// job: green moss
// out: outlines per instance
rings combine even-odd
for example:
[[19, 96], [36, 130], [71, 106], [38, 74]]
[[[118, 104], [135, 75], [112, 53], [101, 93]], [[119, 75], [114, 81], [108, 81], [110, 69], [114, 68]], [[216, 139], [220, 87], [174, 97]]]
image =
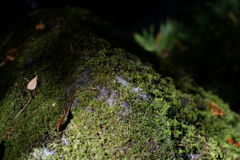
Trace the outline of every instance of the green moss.
[[[1, 88], [1, 99], [0, 104], [1, 108], [0, 131], [7, 131], [27, 116], [37, 110], [39, 111], [26, 120], [12, 131], [8, 140], [4, 135], [0, 140], [6, 147], [4, 159], [28, 158], [28, 155], [39, 148], [44, 146], [54, 151], [54, 159], [72, 159], [76, 158], [95, 159], [156, 159], [160, 158], [165, 159], [184, 159], [194, 156], [200, 159], [237, 158], [240, 152], [239, 148], [226, 142], [230, 137], [239, 141], [239, 116], [231, 111], [228, 105], [216, 96], [189, 82], [190, 77], [186, 75], [179, 78], [176, 69], [164, 62], [158, 61], [156, 57], [150, 63], [144, 63], [147, 53], [138, 48], [135, 44], [111, 27], [91, 16], [87, 10], [73, 8], [59, 11], [46, 25], [46, 29], [30, 38], [20, 51], [16, 60], [2, 67], [1, 77], [5, 76], [9, 83]], [[57, 125], [63, 114], [62, 108], [66, 106], [76, 90], [93, 85], [99, 90], [84, 90], [77, 94], [73, 100], [71, 111], [65, 120], [68, 124], [64, 132], [56, 132]], [[39, 78], [37, 90], [34, 97], [29, 105], [16, 120], [14, 118], [31, 96], [33, 92], [26, 89], [28, 82], [23, 78], [32, 79], [37, 74]], [[226, 115], [219, 117], [212, 115], [207, 106], [208, 101], [212, 101], [225, 110]], [[39, 150], [38, 156], [34, 155], [34, 158], [41, 157], [43, 151]], [[166, 74], [175, 76], [166, 78]], [[59, 28], [53, 27], [60, 23]], [[67, 139], [64, 144], [62, 138]], [[106, 34], [101, 34], [100, 29]], [[125, 43], [129, 41], [129, 47]], [[199, 121], [202, 124], [196, 125]], [[83, 15], [86, 19], [82, 20]]]

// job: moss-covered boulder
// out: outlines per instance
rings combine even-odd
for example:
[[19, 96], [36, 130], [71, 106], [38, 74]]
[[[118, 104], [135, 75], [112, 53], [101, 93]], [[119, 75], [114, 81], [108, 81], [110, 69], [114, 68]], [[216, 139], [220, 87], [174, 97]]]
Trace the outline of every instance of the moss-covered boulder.
[[[144, 51], [129, 38], [105, 23], [91, 16], [87, 10], [72, 8], [74, 9], [61, 10], [56, 13], [48, 10], [39, 10], [23, 17], [14, 29], [15, 33], [2, 49], [0, 60], [4, 61], [7, 50], [18, 46], [34, 31], [34, 27], [42, 18], [45, 29], [31, 36], [18, 50], [15, 60], [7, 63], [0, 68], [0, 109], [0, 134], [1, 150], [4, 151], [3, 159], [84, 159], [202, 159], [237, 159], [240, 155], [240, 148], [235, 144], [228, 143], [229, 138], [240, 142], [240, 116], [231, 111], [228, 105], [216, 96], [197, 86], [192, 79], [166, 62], [159, 61], [153, 54]], [[214, 103], [226, 113], [218, 117], [211, 112], [209, 105]], [[27, 90], [27, 84], [38, 74], [38, 84], [36, 90]], [[58, 124], [63, 115], [66, 111], [65, 119], [58, 129]], [[26, 106], [16, 119], [15, 116]], [[2, 42], [7, 34], [1, 38]]]

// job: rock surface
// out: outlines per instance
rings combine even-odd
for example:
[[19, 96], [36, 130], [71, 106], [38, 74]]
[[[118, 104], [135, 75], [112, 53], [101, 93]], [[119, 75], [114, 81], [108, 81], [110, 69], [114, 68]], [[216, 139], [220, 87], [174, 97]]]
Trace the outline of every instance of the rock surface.
[[[203, 159], [230, 159], [239, 157], [240, 151], [237, 146], [227, 143], [228, 138], [240, 141], [240, 127], [239, 122], [240, 116], [231, 111], [228, 105], [216, 96], [197, 86], [190, 78], [167, 63], [160, 61], [150, 53], [142, 51], [138, 46], [106, 23], [100, 21], [90, 15], [88, 11], [81, 9], [74, 8], [66, 10], [61, 10], [48, 21], [49, 16], [42, 13], [52, 13], [48, 11], [41, 11], [32, 13], [25, 17], [22, 21], [38, 22], [41, 15], [46, 26], [44, 30], [31, 37], [18, 53], [16, 60], [6, 64], [0, 69], [1, 75], [1, 98], [0, 105], [1, 109], [0, 130], [2, 135], [0, 141], [5, 148], [3, 159], [57, 159], [160, 159], [192, 159], [196, 158]], [[31, 97], [33, 92], [26, 89], [28, 81], [37, 75], [39, 77], [36, 92], [28, 107], [14, 120], [15, 115], [19, 112]], [[225, 116], [216, 116], [211, 113], [208, 105], [209, 101], [214, 102], [226, 112]], [[70, 102], [70, 107], [63, 122], [61, 132], [57, 132], [57, 126], [63, 114], [63, 108], [67, 107]], [[73, 97], [74, 92], [92, 86], [97, 90], [84, 89]], [[6, 51], [8, 47], [12, 47], [13, 42], [9, 42], [2, 51]], [[21, 121], [37, 110], [37, 112], [22, 122]], [[21, 122], [21, 124], [11, 130], [11, 128]], [[25, 35], [17, 37], [24, 39]], [[172, 74], [172, 78], [165, 76]]]

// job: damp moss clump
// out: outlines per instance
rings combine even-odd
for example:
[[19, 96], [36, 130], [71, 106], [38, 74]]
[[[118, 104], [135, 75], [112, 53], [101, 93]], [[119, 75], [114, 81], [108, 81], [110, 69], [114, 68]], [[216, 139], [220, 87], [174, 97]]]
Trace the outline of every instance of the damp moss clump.
[[[43, 21], [47, 21], [45, 29], [31, 37], [18, 53], [15, 60], [4, 65], [0, 70], [1, 77], [6, 77], [1, 81], [0, 122], [0, 128], [1, 134], [9, 130], [29, 115], [38, 110], [35, 114], [31, 116], [10, 132], [9, 139], [7, 132], [0, 137], [0, 142], [4, 149], [3, 159], [83, 159], [192, 159], [236, 159], [240, 154], [240, 150], [237, 146], [227, 143], [228, 139], [240, 140], [239, 116], [231, 111], [228, 105], [216, 96], [190, 82], [190, 77], [186, 76], [177, 79], [173, 77], [166, 77], [164, 71], [171, 70], [175, 74], [177, 70], [156, 58], [152, 60], [153, 55], [144, 51], [128, 38], [106, 23], [99, 20], [83, 9], [72, 8], [65, 10], [59, 10], [48, 22], [47, 19], [54, 13], [48, 10], [40, 10], [23, 17], [22, 21], [33, 19], [39, 23], [39, 13], [49, 13], [42, 17]], [[77, 90], [87, 87], [93, 87], [97, 90], [84, 90], [80, 92], [72, 99], [70, 108], [64, 121], [62, 132], [56, 132], [57, 126], [63, 114], [63, 108], [67, 107], [69, 101]], [[214, 102], [227, 113], [223, 116], [216, 116], [211, 113], [208, 105], [209, 101]], [[38, 85], [35, 93], [26, 89], [28, 82], [38, 74]], [[27, 108], [15, 119], [16, 114], [23, 108], [31, 96], [34, 96]], [[25, 35], [9, 39], [9, 44], [13, 44], [14, 38], [24, 39]], [[6, 45], [1, 51], [6, 51], [10, 45]], [[25, 28], [29, 33], [33, 30]], [[0, 60], [5, 60], [3, 55]]]

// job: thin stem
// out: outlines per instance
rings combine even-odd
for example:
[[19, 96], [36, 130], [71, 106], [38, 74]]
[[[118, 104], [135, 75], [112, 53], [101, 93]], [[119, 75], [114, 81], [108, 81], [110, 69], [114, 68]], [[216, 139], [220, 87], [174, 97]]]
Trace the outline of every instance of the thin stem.
[[3, 42], [0, 47], [0, 51], [2, 48], [9, 40], [14, 33], [14, 32], [13, 30]]
[[35, 88], [35, 90], [30, 98], [27, 103], [22, 109], [14, 118], [14, 119], [18, 117], [23, 110], [27, 107], [33, 97], [34, 93], [35, 95], [36, 90]]
[[6, 63], [6, 60], [4, 61], [0, 64], [0, 68], [1, 67]]

